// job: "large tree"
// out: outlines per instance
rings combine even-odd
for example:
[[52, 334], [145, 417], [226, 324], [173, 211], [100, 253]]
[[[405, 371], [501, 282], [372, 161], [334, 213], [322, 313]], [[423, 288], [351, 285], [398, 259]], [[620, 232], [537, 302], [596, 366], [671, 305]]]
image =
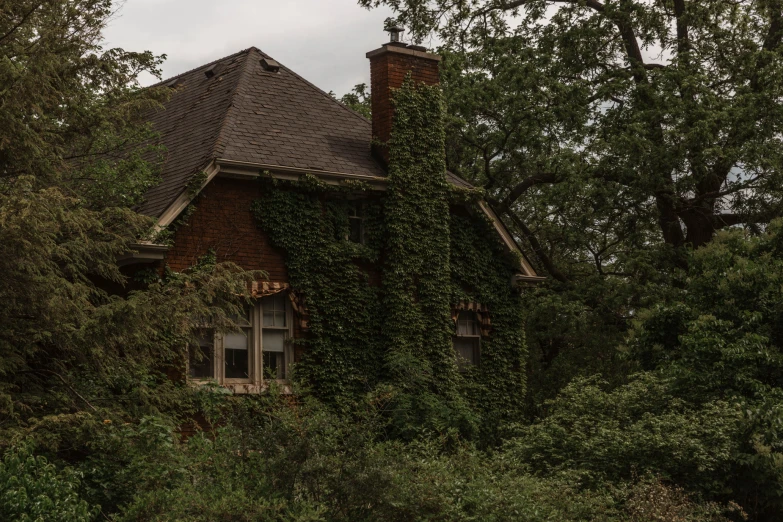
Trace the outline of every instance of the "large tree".
[[[144, 431], [154, 416], [185, 414], [192, 393], [166, 376], [167, 370], [184, 368], [186, 347], [195, 330], [194, 317], [202, 317], [229, 328], [232, 324], [227, 313], [236, 312], [249, 275], [235, 267], [208, 262], [186, 274], [172, 274], [162, 279], [154, 271], [144, 271], [144, 284], [135, 283], [117, 264], [117, 257], [130, 251], [151, 229], [152, 220], [132, 210], [155, 178], [154, 147], [148, 147], [152, 133], [142, 116], [167, 94], [159, 89], [141, 89], [135, 79], [142, 70], [155, 74], [161, 59], [152, 54], [101, 48], [101, 32], [113, 11], [111, 0], [0, 0], [0, 452], [23, 441], [59, 462], [79, 463], [85, 471], [84, 492], [109, 511], [133, 494], [131, 487], [104, 487], [105, 482], [116, 479], [128, 461], [99, 445], [112, 439], [109, 430], [114, 424]], [[85, 511], [74, 499], [75, 480], [53, 480], [41, 494], [51, 502], [17, 500], [25, 489], [32, 492], [47, 469], [44, 461], [33, 461], [21, 471], [29, 475], [9, 478], [2, 486], [15, 493], [2, 497], [0, 511], [18, 516], [62, 517], [62, 509]]]
[[783, 213], [783, 149], [780, 135], [783, 124], [783, 2], [776, 0], [556, 0], [359, 0], [363, 6], [390, 5], [418, 41], [436, 33], [447, 56], [445, 80], [452, 118], [448, 166], [488, 189], [497, 209], [508, 217], [552, 276], [564, 280], [568, 277], [552, 259], [569, 246], [563, 227], [580, 232], [572, 253], [594, 263], [598, 272], [623, 272], [628, 268], [615, 263], [622, 252], [661, 240], [673, 248], [704, 246], [719, 229], [735, 225], [758, 226]]

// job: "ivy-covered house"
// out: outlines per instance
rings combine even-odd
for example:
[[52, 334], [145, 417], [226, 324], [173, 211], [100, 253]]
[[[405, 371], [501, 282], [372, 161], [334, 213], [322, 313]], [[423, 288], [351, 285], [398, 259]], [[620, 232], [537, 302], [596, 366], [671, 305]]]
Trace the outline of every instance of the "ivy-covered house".
[[520, 300], [520, 286], [540, 280], [503, 224], [470, 184], [446, 171], [441, 92], [437, 86], [440, 57], [420, 47], [391, 42], [367, 54], [371, 66], [372, 122], [364, 118], [256, 48], [246, 49], [163, 82], [173, 91], [169, 102], [151, 118], [166, 151], [161, 183], [149, 191], [140, 212], [154, 217], [171, 238], [169, 245], [144, 244], [123, 262], [136, 264], [154, 262], [182, 272], [211, 251], [219, 261], [232, 261], [249, 270], [264, 270], [269, 276], [252, 285], [253, 304], [240, 319], [242, 331], [222, 336], [205, 328], [198, 347], [193, 347], [188, 372], [193, 381], [212, 379], [238, 394], [262, 391], [270, 380], [300, 379], [322, 397], [345, 397], [371, 390], [380, 384], [416, 380], [431, 388], [479, 398], [484, 408], [518, 403], [524, 388], [524, 338]]

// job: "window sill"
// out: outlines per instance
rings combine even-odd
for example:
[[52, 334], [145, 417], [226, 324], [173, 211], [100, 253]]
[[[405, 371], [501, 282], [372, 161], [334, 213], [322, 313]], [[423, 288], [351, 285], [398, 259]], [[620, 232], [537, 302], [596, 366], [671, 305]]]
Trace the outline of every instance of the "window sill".
[[[243, 383], [227, 383], [220, 385], [221, 388], [235, 395], [255, 395], [265, 393], [269, 390], [270, 385], [269, 381], [261, 384]], [[292, 388], [290, 382], [286, 380], [274, 380], [279, 388], [281, 393], [285, 395], [292, 394]], [[211, 380], [194, 380], [190, 379], [188, 384], [193, 387], [199, 387], [215, 382]]]

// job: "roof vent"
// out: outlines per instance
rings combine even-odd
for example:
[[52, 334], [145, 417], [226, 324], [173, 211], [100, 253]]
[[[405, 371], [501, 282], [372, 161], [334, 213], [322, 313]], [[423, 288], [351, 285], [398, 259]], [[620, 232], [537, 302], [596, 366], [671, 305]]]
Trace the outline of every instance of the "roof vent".
[[280, 68], [280, 64], [276, 61], [267, 57], [263, 57], [260, 61], [261, 66], [266, 70], [272, 72], [278, 72]]
[[173, 80], [172, 80], [166, 84], [166, 88], [167, 87], [171, 89], [175, 89], [179, 87], [183, 82], [181, 78], [177, 78]]
[[217, 74], [219, 73], [222, 68], [222, 64], [218, 63], [212, 65], [204, 71], [204, 73], [207, 78], [211, 78]]

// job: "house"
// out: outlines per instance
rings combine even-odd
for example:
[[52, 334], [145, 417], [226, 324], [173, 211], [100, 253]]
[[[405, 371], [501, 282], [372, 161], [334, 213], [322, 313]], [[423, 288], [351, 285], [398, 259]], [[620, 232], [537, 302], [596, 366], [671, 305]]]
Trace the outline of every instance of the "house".
[[[123, 261], [127, 264], [158, 263], [180, 272], [195, 264], [201, 256], [213, 251], [219, 261], [232, 261], [246, 269], [266, 271], [269, 279], [253, 284], [254, 306], [238, 319], [242, 331], [221, 336], [205, 329], [198, 347], [193, 347], [188, 373], [194, 381], [213, 379], [236, 393], [257, 393], [271, 379], [287, 382], [295, 362], [309, 383], [324, 394], [362, 390], [383, 379], [384, 336], [390, 327], [386, 307], [389, 254], [383, 230], [385, 201], [389, 184], [387, 142], [391, 136], [394, 117], [392, 95], [409, 74], [415, 84], [437, 85], [440, 57], [420, 47], [390, 42], [367, 54], [371, 68], [372, 122], [359, 115], [258, 49], [251, 47], [160, 83], [174, 90], [169, 102], [150, 118], [167, 151], [160, 184], [149, 191], [139, 211], [157, 219], [159, 228], [171, 231], [170, 245], [145, 244]], [[540, 280], [511, 235], [488, 205], [475, 196], [473, 186], [443, 169], [449, 189], [444, 283], [439, 288], [448, 318], [449, 356], [461, 377], [499, 389], [499, 402], [517, 400], [510, 396], [523, 385], [524, 336], [519, 309], [519, 285]]]

